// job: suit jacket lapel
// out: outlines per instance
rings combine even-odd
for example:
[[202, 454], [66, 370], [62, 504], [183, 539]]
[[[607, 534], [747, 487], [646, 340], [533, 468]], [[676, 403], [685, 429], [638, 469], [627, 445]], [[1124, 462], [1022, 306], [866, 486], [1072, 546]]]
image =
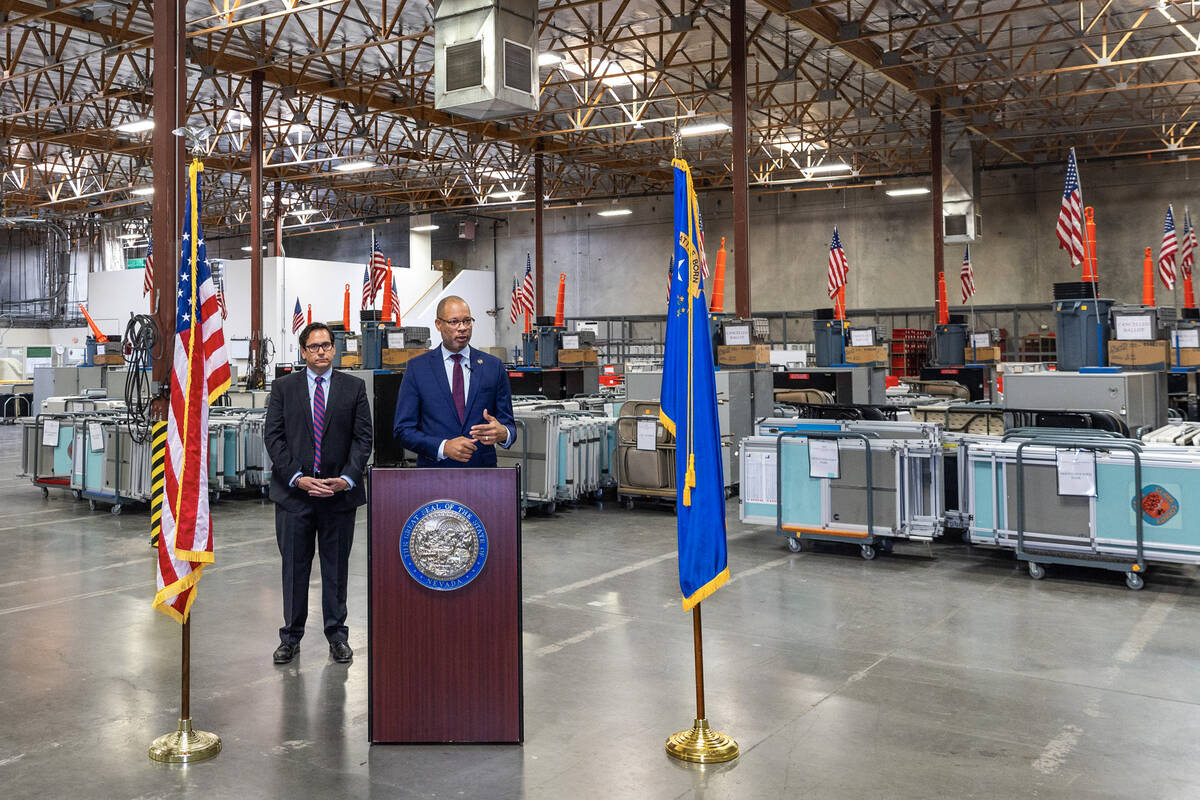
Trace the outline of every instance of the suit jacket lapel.
[[444, 402], [454, 415], [457, 417], [450, 384], [447, 377], [444, 350], [439, 346], [435, 351], [437, 354], [437, 358], [431, 360], [430, 368], [434, 371], [434, 379], [444, 396]]
[[466, 413], [467, 419], [471, 419], [473, 407], [478, 398], [479, 393], [483, 382], [482, 379], [483, 365], [481, 355], [472, 348], [469, 352], [470, 354], [470, 360], [471, 378], [470, 387], [466, 401]]
[[308, 392], [308, 384], [307, 367], [299, 373], [299, 380], [296, 381], [296, 391], [299, 392], [299, 407], [308, 408], [308, 415], [305, 427], [311, 447], [315, 448], [315, 439], [313, 425], [314, 411], [313, 413], [312, 402]]

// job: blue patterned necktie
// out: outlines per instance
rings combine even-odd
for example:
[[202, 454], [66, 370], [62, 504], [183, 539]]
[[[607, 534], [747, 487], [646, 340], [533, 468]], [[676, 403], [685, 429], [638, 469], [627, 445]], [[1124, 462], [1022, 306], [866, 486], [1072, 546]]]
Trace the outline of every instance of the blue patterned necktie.
[[321, 448], [322, 438], [325, 422], [325, 392], [323, 387], [324, 377], [319, 375], [315, 380], [316, 384], [313, 402], [314, 463], [313, 471], [315, 476], [319, 475], [321, 464]]

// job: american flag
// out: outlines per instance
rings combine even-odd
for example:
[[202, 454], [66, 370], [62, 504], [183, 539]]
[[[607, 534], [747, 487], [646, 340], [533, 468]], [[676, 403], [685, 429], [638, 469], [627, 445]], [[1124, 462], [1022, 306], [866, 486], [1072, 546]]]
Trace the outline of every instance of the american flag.
[[697, 208], [698, 259], [700, 264], [702, 280], [706, 281], [709, 276], [709, 270], [705, 253], [705, 247], [704, 226]]
[[371, 302], [374, 303], [379, 293], [384, 288], [384, 282], [388, 276], [387, 260], [383, 255], [380, 248], [378, 239], [372, 232], [372, 248], [371, 271], [372, 282], [371, 291]]
[[518, 287], [515, 277], [512, 283], [512, 291], [510, 299], [510, 314], [509, 316], [510, 324], [515, 325], [518, 319], [519, 309], [521, 301], [518, 291]]
[[149, 294], [153, 287], [153, 243], [151, 238], [147, 245], [147, 252], [145, 260], [143, 288], [143, 296]]
[[518, 293], [518, 297], [520, 301], [520, 310], [531, 315], [535, 314], [534, 278], [531, 271], [531, 265], [530, 254], [527, 252], [527, 259], [526, 270]]
[[401, 319], [400, 302], [398, 296], [396, 282], [393, 274], [391, 278], [391, 300], [390, 317], [397, 326], [401, 326]]
[[304, 315], [301, 304], [297, 296], [292, 319], [292, 333], [295, 334], [301, 330], [305, 323]]
[[364, 269], [361, 304], [361, 309], [365, 310], [370, 306], [373, 301], [372, 283], [370, 278], [369, 267], [365, 266]]
[[227, 319], [227, 310], [225, 298], [224, 288], [223, 267], [219, 261], [217, 261], [218, 268], [212, 271], [212, 275], [214, 283], [222, 320]]
[[1190, 220], [1190, 213], [1185, 205], [1185, 227], [1181, 249], [1181, 265], [1185, 276], [1190, 276], [1194, 265], [1195, 253], [1199, 248], [1195, 231]]
[[974, 282], [974, 274], [970, 259], [969, 246], [966, 246], [965, 253], [960, 272], [960, 276], [962, 291], [962, 303], [965, 304], [975, 294], [976, 290]]
[[1084, 248], [1083, 233], [1084, 227], [1082, 194], [1074, 148], [1070, 149], [1062, 203], [1056, 229], [1060, 249], [1066, 249], [1070, 254], [1072, 265], [1082, 264], [1084, 260]]
[[828, 261], [827, 290], [830, 298], [834, 298], [837, 294], [838, 289], [846, 285], [849, 268], [848, 262], [842, 246], [836, 225], [835, 226], [831, 243]]
[[1164, 232], [1158, 260], [1159, 276], [1168, 290], [1174, 289], [1177, 274], [1175, 256], [1179, 249], [1177, 240], [1172, 207], [1168, 204], [1164, 225]]
[[214, 562], [212, 528], [208, 502], [208, 445], [209, 405], [229, 388], [231, 376], [215, 289], [208, 264], [200, 220], [201, 197], [198, 177], [203, 165], [195, 159], [188, 169], [189, 189], [184, 208], [184, 224], [177, 284], [177, 315], [167, 428], [167, 455], [165, 461], [164, 494], [158, 550], [157, 590], [153, 606], [182, 623], [186, 621], [204, 564]]

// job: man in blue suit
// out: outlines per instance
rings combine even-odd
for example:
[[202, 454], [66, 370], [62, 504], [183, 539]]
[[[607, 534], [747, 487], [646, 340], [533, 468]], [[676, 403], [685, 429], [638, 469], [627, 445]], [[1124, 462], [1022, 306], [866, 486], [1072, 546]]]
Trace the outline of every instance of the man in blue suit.
[[516, 435], [508, 377], [501, 361], [492, 355], [470, 347], [473, 319], [468, 305], [461, 297], [449, 296], [439, 301], [435, 325], [443, 340], [440, 346], [408, 362], [399, 392], [394, 420], [394, 435], [404, 448], [417, 453], [417, 467], [494, 467], [497, 463], [495, 446], [507, 448], [514, 442]]

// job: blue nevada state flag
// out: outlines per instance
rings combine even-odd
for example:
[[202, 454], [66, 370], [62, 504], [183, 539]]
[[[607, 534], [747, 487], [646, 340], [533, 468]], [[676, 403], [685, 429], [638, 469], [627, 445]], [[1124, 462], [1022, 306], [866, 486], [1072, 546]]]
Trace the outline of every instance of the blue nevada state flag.
[[676, 438], [677, 528], [680, 581], [684, 610], [689, 610], [728, 581], [724, 488], [712, 347], [703, 287], [700, 214], [687, 161], [674, 159], [674, 255], [669, 298], [660, 419]]

